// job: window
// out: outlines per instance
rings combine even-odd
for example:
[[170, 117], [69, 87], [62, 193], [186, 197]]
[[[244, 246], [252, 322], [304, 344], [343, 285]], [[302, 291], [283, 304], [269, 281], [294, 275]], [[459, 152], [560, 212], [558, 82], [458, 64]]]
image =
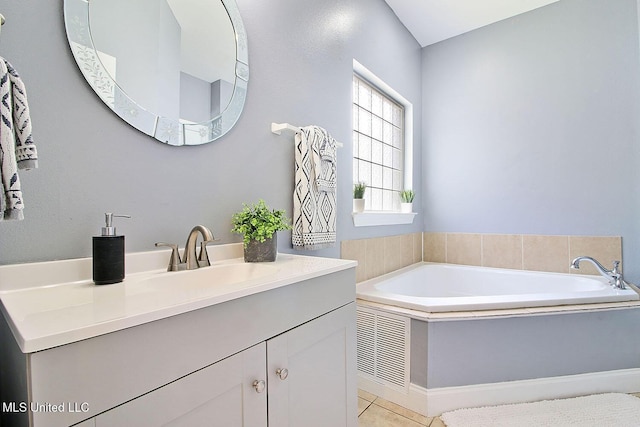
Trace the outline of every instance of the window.
[[382, 211], [398, 211], [400, 202], [399, 192], [405, 188], [405, 143], [404, 139], [405, 119], [405, 109], [403, 105], [357, 74], [353, 75], [353, 183], [362, 182], [366, 183], [367, 187], [365, 194], [365, 210]]

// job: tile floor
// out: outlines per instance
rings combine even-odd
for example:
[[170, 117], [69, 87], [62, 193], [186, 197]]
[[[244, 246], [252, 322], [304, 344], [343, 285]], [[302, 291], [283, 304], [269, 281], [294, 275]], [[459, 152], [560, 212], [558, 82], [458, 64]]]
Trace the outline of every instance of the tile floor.
[[358, 399], [359, 427], [445, 427], [445, 424], [438, 417], [434, 418], [426, 417], [411, 411], [393, 403], [362, 390], [358, 390]]
[[[358, 397], [359, 427], [446, 427], [439, 417], [431, 418], [416, 413], [362, 390], [358, 390]], [[633, 395], [640, 398], [640, 393], [634, 393]]]

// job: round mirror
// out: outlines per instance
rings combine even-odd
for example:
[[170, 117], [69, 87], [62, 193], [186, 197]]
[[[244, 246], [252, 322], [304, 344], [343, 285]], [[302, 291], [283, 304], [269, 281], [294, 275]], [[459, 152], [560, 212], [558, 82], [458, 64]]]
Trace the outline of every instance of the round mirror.
[[218, 139], [232, 128], [240, 116], [245, 102], [249, 70], [246, 36], [235, 0], [85, 0], [64, 0], [65, 25], [70, 46], [76, 61], [86, 79], [99, 97], [121, 118], [136, 128], [160, 141], [173, 145], [198, 145]]

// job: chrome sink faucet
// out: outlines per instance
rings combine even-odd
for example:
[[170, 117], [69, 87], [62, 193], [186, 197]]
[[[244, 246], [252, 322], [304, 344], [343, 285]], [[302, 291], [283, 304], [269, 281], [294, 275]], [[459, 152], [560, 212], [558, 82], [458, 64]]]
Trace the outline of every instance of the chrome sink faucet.
[[[210, 229], [202, 225], [197, 225], [189, 232], [182, 258], [180, 255], [178, 245], [160, 242], [154, 244], [156, 247], [165, 246], [170, 247], [172, 251], [167, 271], [175, 271], [196, 269], [202, 267], [211, 266], [206, 248], [207, 244], [217, 241], [214, 237]], [[199, 235], [203, 236], [200, 245], [200, 252], [196, 255], [196, 244]]]
[[609, 270], [602, 266], [598, 261], [591, 257], [585, 256], [581, 256], [574, 259], [571, 264], [571, 268], [575, 269], [579, 269], [579, 265], [581, 261], [587, 261], [593, 264], [600, 274], [608, 280], [610, 285], [618, 289], [627, 289], [626, 284], [623, 278], [622, 273], [619, 269], [620, 261], [613, 261], [613, 268]]

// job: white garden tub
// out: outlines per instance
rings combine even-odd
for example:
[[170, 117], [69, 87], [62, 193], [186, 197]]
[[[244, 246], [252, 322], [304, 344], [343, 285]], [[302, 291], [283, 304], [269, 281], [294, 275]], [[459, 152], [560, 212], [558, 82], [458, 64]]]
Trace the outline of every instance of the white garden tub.
[[380, 303], [428, 312], [448, 312], [580, 304], [629, 301], [639, 300], [639, 296], [634, 289], [619, 290], [612, 287], [603, 277], [568, 274], [539, 272], [444, 264], [420, 263], [399, 271], [360, 283], [356, 288], [357, 298]]

